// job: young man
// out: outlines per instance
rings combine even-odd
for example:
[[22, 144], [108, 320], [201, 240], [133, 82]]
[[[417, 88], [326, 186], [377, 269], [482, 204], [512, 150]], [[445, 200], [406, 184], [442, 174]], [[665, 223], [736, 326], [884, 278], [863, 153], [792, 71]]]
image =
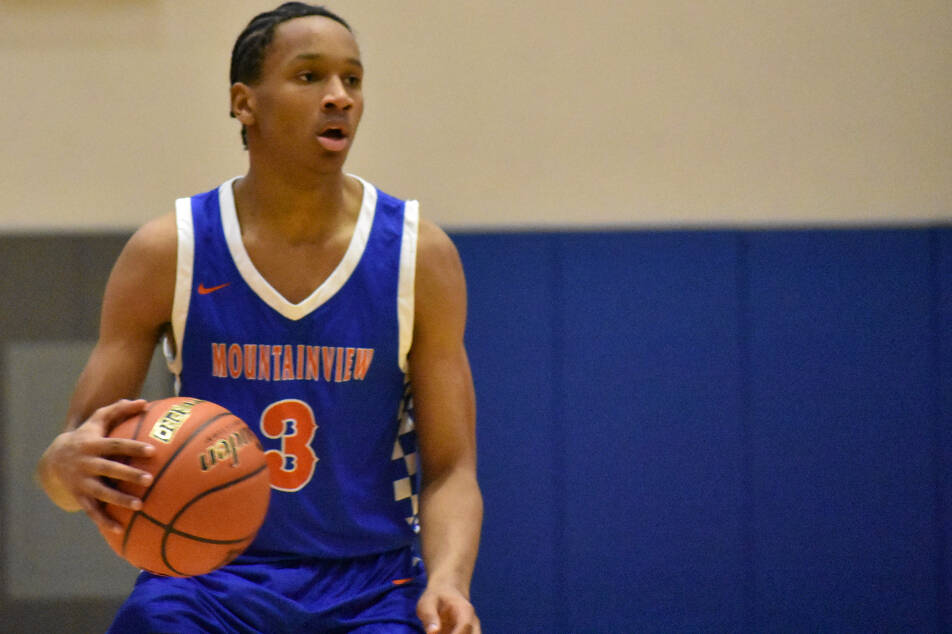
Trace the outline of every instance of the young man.
[[[105, 502], [136, 509], [142, 502], [109, 486], [104, 478], [148, 483], [148, 475], [122, 463], [124, 457], [150, 455], [146, 443], [104, 438], [113, 425], [146, 407], [138, 395], [157, 340], [164, 335], [180, 394], [218, 402], [250, 423], [272, 456], [272, 503], [264, 526], [249, 550], [229, 565], [207, 575], [177, 580], [143, 573], [113, 625], [113, 631], [336, 632], [479, 632], [479, 623], [469, 599], [469, 585], [478, 546], [483, 503], [476, 479], [474, 393], [463, 340], [466, 306], [464, 277], [456, 250], [442, 230], [418, 218], [416, 203], [396, 200], [342, 169], [362, 115], [362, 66], [358, 47], [347, 22], [320, 7], [288, 3], [256, 17], [239, 37], [232, 54], [231, 110], [240, 123], [249, 154], [248, 173], [209, 192], [176, 202], [176, 210], [139, 228], [118, 258], [105, 292], [99, 340], [79, 380], [69, 408], [66, 430], [54, 439], [40, 461], [37, 474], [51, 499], [66, 510], [84, 510], [100, 527], [119, 528], [103, 511]], [[424, 573], [414, 552], [418, 516]], [[416, 444], [422, 473], [419, 499], [415, 492]]]

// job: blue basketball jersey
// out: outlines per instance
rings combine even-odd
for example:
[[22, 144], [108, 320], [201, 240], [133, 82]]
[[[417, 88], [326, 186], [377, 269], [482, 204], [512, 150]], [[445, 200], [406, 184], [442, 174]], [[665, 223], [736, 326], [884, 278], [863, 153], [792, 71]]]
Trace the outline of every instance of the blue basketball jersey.
[[178, 269], [172, 320], [172, 339], [167, 352], [179, 395], [202, 398], [222, 405], [244, 420], [259, 436], [268, 460], [272, 485], [271, 505], [259, 535], [241, 559], [248, 561], [296, 557], [353, 558], [411, 546], [417, 526], [417, 457], [406, 363], [413, 329], [413, 294], [418, 218], [417, 202], [397, 200], [363, 181], [363, 200], [354, 232], [344, 257], [328, 278], [307, 298], [295, 304], [282, 297], [255, 268], [243, 245], [230, 180], [214, 190], [175, 202], [178, 231]]

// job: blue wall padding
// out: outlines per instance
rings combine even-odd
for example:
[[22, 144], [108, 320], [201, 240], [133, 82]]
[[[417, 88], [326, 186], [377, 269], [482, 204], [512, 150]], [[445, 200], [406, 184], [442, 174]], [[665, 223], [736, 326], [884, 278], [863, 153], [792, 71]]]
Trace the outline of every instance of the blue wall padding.
[[576, 632], [592, 626], [620, 632], [629, 623], [657, 623], [689, 630], [711, 622], [737, 628], [742, 552], [738, 518], [741, 487], [736, 326], [737, 304], [734, 239], [728, 234], [661, 233], [657, 234], [560, 237], [562, 318], [561, 383], [566, 518], [563, 549], [566, 583], [565, 617]]
[[559, 418], [554, 410], [553, 362], [558, 353], [553, 344], [553, 317], [556, 311], [552, 284], [551, 239], [534, 235], [504, 234], [487, 239], [482, 236], [461, 235], [454, 238], [464, 260], [469, 286], [469, 353], [478, 392], [477, 417], [487, 423], [478, 427], [481, 488], [490, 493], [485, 495], [485, 521], [479, 573], [474, 582], [474, 593], [483, 596], [492, 605], [488, 631], [518, 631], [524, 623], [543, 631], [558, 631], [554, 618], [561, 593], [556, 588], [556, 574], [563, 564], [556, 546], [562, 525], [562, 491], [557, 489], [557, 462], [561, 440], [554, 427]]
[[473, 591], [486, 632], [781, 631], [949, 631], [952, 627], [952, 557], [952, 419], [952, 227], [883, 230], [699, 231], [454, 234], [467, 271], [470, 304], [467, 337], [478, 397], [481, 482], [486, 502], [486, 522]]
[[932, 405], [934, 401], [931, 355], [935, 354], [930, 326], [931, 268], [928, 232], [900, 231], [779, 233], [748, 236], [749, 312], [750, 384], [749, 422], [751, 427], [755, 587], [757, 595], [755, 629], [764, 631], [796, 625], [806, 631], [830, 630], [911, 631], [937, 623], [935, 499]]

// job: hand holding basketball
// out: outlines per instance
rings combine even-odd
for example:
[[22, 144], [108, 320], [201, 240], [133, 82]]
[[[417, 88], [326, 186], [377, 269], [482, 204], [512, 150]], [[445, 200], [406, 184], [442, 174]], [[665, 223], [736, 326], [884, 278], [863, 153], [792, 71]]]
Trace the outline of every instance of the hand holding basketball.
[[266, 458], [257, 437], [242, 420], [219, 405], [198, 399], [175, 397], [149, 403], [147, 408], [117, 425], [108, 437], [118, 442], [124, 439], [147, 442], [155, 448], [152, 457], [132, 458], [129, 466], [150, 472], [152, 480], [145, 484], [126, 479], [115, 484], [118, 490], [141, 500], [141, 505], [106, 505], [106, 513], [123, 528], [119, 532], [99, 529], [115, 552], [134, 565], [158, 574], [173, 576], [189, 576], [203, 574], [229, 562], [250, 544], [264, 520], [270, 497], [270, 481]]
[[102, 512], [102, 502], [133, 508], [137, 502], [137, 498], [105, 484], [103, 478], [115, 480], [146, 483], [152, 477], [147, 473], [126, 464], [122, 460], [147, 457], [155, 451], [150, 444], [132, 440], [106, 438], [108, 431], [117, 423], [141, 412], [147, 403], [142, 400], [121, 400], [98, 409], [82, 424], [73, 430], [61, 433], [45, 452], [41, 463], [59, 487], [49, 492], [57, 505], [66, 510], [84, 510], [102, 530], [116, 530], [121, 527]]

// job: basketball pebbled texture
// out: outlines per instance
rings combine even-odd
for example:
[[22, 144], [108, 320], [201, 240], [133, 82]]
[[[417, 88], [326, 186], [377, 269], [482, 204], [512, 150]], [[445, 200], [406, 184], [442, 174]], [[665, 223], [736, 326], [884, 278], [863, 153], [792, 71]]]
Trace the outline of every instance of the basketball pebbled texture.
[[121, 533], [101, 532], [114, 551], [133, 565], [156, 574], [171, 576], [191, 576], [207, 573], [227, 563], [244, 551], [254, 538], [265, 518], [270, 497], [270, 483], [267, 462], [258, 438], [243, 421], [219, 405], [194, 398], [174, 397], [151, 402], [145, 411], [117, 425], [108, 436], [134, 439], [152, 444], [157, 449], [151, 457], [130, 459], [128, 463], [153, 475], [153, 482], [147, 487], [127, 482], [114, 482], [120, 490], [140, 497], [144, 505], [137, 511], [107, 504], [105, 512], [125, 528]]

